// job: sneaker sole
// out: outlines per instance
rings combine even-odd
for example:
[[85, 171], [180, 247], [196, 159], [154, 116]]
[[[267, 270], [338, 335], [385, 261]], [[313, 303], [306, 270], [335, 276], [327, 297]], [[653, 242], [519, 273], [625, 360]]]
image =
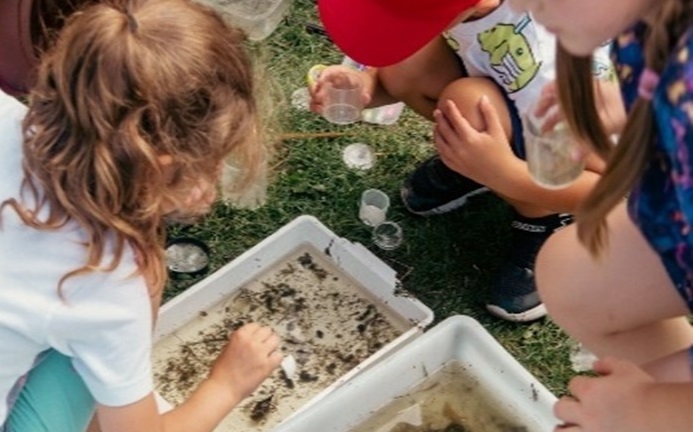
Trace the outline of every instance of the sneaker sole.
[[548, 314], [544, 305], [540, 304], [526, 311], [518, 313], [511, 313], [495, 305], [487, 304], [486, 307], [489, 313], [494, 316], [511, 322], [519, 322], [523, 323], [535, 321], [542, 318]]
[[474, 196], [482, 194], [491, 191], [487, 188], [483, 187], [460, 197], [445, 204], [429, 210], [421, 211], [415, 211], [408, 206], [405, 197], [405, 193], [406, 189], [402, 187], [400, 195], [406, 209], [411, 213], [420, 216], [430, 216], [443, 214], [458, 209], [465, 205], [468, 199]]

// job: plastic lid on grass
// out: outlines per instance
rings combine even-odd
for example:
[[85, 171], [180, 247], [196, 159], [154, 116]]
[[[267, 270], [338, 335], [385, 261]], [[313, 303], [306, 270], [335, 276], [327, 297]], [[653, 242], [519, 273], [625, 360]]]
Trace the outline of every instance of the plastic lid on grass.
[[350, 168], [362, 170], [368, 170], [375, 164], [375, 155], [371, 147], [363, 143], [354, 143], [345, 147], [343, 151], [342, 156], [344, 163]]
[[174, 275], [180, 275], [185, 274], [193, 276], [204, 274], [208, 269], [210, 260], [209, 257], [209, 248], [204, 242], [193, 238], [185, 237], [170, 240], [167, 245], [165, 252], [167, 267], [170, 273]]
[[302, 87], [297, 89], [292, 93], [290, 98], [292, 107], [301, 110], [305, 111], [309, 110], [310, 102], [310, 96], [309, 91], [307, 87]]

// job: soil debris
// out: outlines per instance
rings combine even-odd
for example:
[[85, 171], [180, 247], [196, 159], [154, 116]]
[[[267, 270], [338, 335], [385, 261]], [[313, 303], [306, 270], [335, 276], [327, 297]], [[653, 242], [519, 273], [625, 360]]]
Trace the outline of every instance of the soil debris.
[[285, 355], [293, 355], [296, 365], [296, 375], [290, 378], [280, 369], [268, 378], [255, 392], [232, 412], [217, 431], [269, 430], [335, 381], [402, 334], [407, 323], [395, 322], [382, 311], [346, 276], [319, 254], [303, 249], [277, 265], [262, 276], [244, 286], [231, 298], [197, 316], [194, 321], [154, 347], [165, 351], [165, 361], [154, 364], [156, 387], [161, 396], [174, 405], [179, 405], [206, 376], [211, 365], [225, 345], [229, 333], [246, 323], [253, 322], [272, 327], [282, 340], [282, 349]]

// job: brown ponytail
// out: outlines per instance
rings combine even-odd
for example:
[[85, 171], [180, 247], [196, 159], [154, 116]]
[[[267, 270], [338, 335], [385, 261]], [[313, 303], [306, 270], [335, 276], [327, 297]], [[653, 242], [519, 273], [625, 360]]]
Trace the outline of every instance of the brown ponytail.
[[[607, 167], [601, 179], [583, 203], [577, 214], [578, 238], [595, 257], [607, 246], [606, 219], [609, 212], [628, 194], [640, 177], [650, 158], [656, 130], [650, 101], [640, 98], [635, 102], [629, 114], [627, 122], [617, 145], [613, 146], [607, 136], [597, 114], [590, 68], [591, 59], [574, 57], [559, 46], [557, 60], [557, 76], [560, 99], [567, 122], [577, 136], [592, 144], [595, 151], [607, 160]], [[656, 22], [648, 30], [644, 51], [646, 67], [658, 73], [662, 70], [675, 43], [690, 22], [692, 6], [681, 0], [663, 0]]]

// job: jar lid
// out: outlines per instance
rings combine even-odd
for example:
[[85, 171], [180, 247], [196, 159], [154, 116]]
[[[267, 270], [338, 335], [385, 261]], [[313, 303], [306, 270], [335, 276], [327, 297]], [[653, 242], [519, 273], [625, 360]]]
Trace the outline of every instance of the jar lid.
[[203, 274], [208, 270], [210, 261], [209, 255], [210, 253], [209, 247], [203, 242], [197, 239], [188, 237], [182, 237], [169, 240], [166, 247], [165, 252], [167, 267], [171, 275], [180, 275], [184, 274], [194, 276]]
[[345, 164], [350, 168], [364, 170], [370, 169], [374, 165], [375, 159], [375, 155], [371, 147], [363, 143], [354, 143], [347, 146], [343, 149], [342, 157]]

